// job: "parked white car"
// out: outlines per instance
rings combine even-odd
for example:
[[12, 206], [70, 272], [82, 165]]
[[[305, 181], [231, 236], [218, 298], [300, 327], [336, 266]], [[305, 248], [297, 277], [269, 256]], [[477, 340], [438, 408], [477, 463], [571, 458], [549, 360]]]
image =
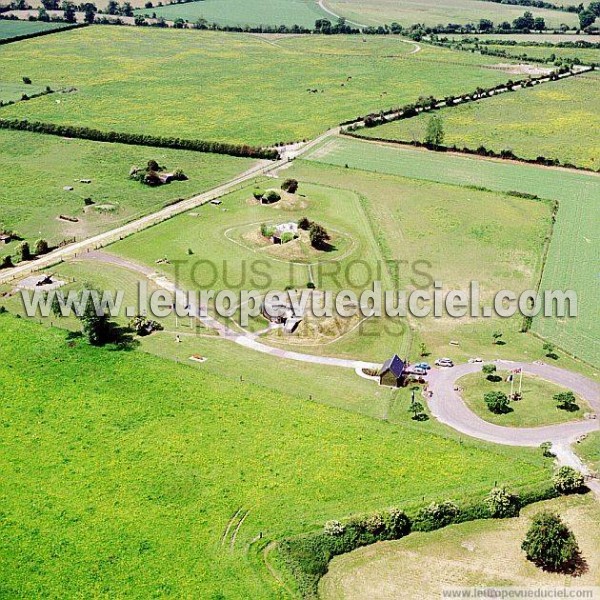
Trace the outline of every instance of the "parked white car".
[[435, 361], [435, 365], [441, 367], [453, 367], [454, 363], [451, 359], [447, 358], [440, 358]]
[[478, 357], [476, 358], [470, 358], [468, 361], [468, 363], [473, 364], [478, 363], [482, 363], [483, 361], [483, 359]]

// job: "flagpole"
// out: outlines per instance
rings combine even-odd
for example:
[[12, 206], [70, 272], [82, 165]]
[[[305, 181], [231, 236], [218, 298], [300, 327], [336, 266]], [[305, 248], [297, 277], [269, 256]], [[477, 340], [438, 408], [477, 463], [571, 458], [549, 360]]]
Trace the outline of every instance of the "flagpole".
[[523, 371], [521, 367], [520, 372], [520, 376], [519, 391], [519, 395], [521, 398], [522, 394], [522, 379]]

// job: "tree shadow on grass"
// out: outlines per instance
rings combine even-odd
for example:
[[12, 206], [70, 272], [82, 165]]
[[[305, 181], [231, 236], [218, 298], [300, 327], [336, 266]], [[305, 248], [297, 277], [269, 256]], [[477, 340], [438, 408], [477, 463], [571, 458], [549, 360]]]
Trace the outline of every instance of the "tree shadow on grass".
[[412, 417], [412, 420], [420, 422], [424, 422], [429, 420], [429, 416], [427, 414], [423, 413], [422, 414], [418, 414]]
[[574, 558], [557, 569], [553, 569], [545, 566], [541, 566], [542, 570], [547, 572], [558, 573], [571, 576], [572, 577], [580, 577], [589, 571], [589, 566], [585, 558], [584, 558], [579, 551]]

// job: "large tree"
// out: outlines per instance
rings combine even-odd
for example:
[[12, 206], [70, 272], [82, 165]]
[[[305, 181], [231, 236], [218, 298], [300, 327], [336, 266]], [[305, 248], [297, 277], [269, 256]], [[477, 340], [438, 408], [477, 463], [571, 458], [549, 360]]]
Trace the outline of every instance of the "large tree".
[[442, 118], [438, 115], [433, 115], [430, 119], [427, 125], [425, 140], [427, 144], [439, 146], [443, 143], [444, 139], [444, 134], [443, 123]]
[[541, 512], [536, 515], [521, 547], [528, 559], [541, 568], [550, 571], [573, 571], [580, 558], [580, 551], [574, 535], [558, 515], [550, 512]]

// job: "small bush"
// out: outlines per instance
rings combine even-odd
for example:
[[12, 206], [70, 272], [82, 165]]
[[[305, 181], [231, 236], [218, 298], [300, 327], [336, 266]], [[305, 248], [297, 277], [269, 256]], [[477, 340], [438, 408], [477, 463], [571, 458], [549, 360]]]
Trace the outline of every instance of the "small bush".
[[583, 475], [571, 467], [567, 466], [562, 466], [555, 474], [553, 478], [554, 488], [561, 494], [568, 494], [580, 492], [584, 488], [585, 482]]
[[439, 503], [433, 502], [428, 506], [420, 510], [415, 520], [415, 524], [421, 531], [429, 531], [443, 527], [453, 522], [458, 517], [460, 510], [454, 502], [450, 501], [446, 501]]
[[487, 405], [491, 413], [498, 414], [504, 414], [510, 411], [508, 398], [505, 393], [498, 391], [492, 391], [494, 392], [489, 392], [484, 395], [484, 400]]
[[552, 451], [552, 442], [543, 442], [540, 446], [541, 452], [542, 450], [542, 455], [546, 458], [553, 458], [556, 456], [555, 455]]
[[310, 229], [312, 222], [306, 217], [301, 217], [298, 221], [298, 227], [303, 230], [307, 231]]
[[17, 246], [16, 251], [17, 257], [19, 261], [26, 261], [32, 258], [30, 247], [28, 243], [25, 241]]
[[274, 203], [280, 200], [281, 199], [281, 195], [275, 190], [267, 190], [263, 197], [263, 200], [268, 203]]
[[294, 240], [295, 239], [295, 235], [293, 233], [287, 232], [283, 234], [282, 233], [281, 240], [282, 244], [287, 243]]
[[504, 487], [494, 487], [484, 501], [492, 517], [499, 518], [513, 517], [519, 514], [520, 505], [518, 496], [510, 492]]
[[568, 391], [566, 392], [562, 392], [554, 395], [553, 398], [557, 403], [557, 409], [564, 410], [569, 412], [573, 412], [578, 411], [579, 407], [576, 402], [576, 397], [572, 391]]
[[397, 539], [411, 532], [411, 523], [409, 518], [404, 511], [397, 508], [392, 508], [384, 514], [385, 529], [391, 540], [392, 539]]
[[1, 258], [0, 261], [0, 269], [8, 268], [12, 268], [14, 266], [11, 255], [7, 255]]
[[257, 188], [253, 190], [253, 195], [256, 200], [261, 200], [263, 197], [265, 193], [265, 191], [261, 189]]
[[296, 192], [298, 188], [298, 181], [294, 179], [286, 179], [281, 186], [281, 189], [288, 192], [288, 193], [292, 194], [296, 193]]
[[40, 239], [35, 242], [34, 248], [34, 252], [36, 255], [40, 255], [45, 254], [49, 251], [49, 246], [47, 241], [43, 239]]
[[260, 230], [262, 235], [267, 238], [271, 238], [275, 232], [275, 228], [273, 226], [262, 223], [261, 226]]

